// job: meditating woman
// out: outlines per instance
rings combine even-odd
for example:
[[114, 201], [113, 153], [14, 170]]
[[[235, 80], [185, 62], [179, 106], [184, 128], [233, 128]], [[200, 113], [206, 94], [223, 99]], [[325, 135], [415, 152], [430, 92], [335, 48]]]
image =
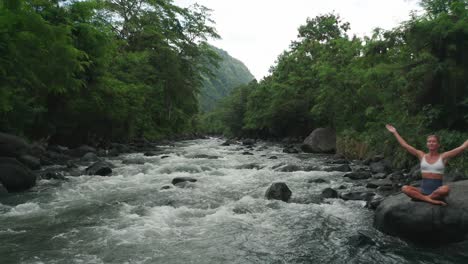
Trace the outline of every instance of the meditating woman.
[[396, 138], [402, 147], [415, 156], [417, 156], [421, 163], [421, 171], [422, 177], [421, 188], [417, 188], [412, 186], [406, 185], [402, 187], [402, 192], [412, 198], [433, 204], [440, 205], [446, 205], [446, 203], [441, 200], [449, 194], [450, 190], [448, 186], [442, 184], [442, 180], [446, 163], [449, 159], [458, 155], [468, 148], [468, 140], [464, 142], [461, 146], [449, 151], [442, 153], [438, 152], [440, 145], [439, 138], [435, 135], [429, 135], [427, 138], [427, 142], [428, 154], [411, 146], [400, 136], [395, 128], [391, 125], [387, 124], [386, 127]]

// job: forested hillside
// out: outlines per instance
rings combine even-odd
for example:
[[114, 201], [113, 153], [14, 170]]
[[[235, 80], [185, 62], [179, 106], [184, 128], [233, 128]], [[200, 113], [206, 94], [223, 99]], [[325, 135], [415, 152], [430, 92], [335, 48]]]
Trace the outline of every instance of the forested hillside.
[[7, 0], [0, 3], [0, 131], [25, 136], [30, 139], [48, 138], [50, 143], [70, 145], [116, 140], [120, 141], [145, 135], [149, 139], [192, 130], [194, 118], [198, 110], [198, 95], [203, 78], [208, 72], [206, 60], [216, 61], [206, 43], [207, 39], [218, 37], [210, 18], [210, 10], [198, 4], [185, 9], [174, 5], [171, 0], [132, 0], [122, 1], [100, 0], [68, 1], [52, 0]]
[[[210, 115], [205, 116], [203, 130], [230, 135], [268, 138], [273, 137], [305, 136], [315, 127], [332, 127], [338, 132], [338, 151], [352, 157], [362, 157], [374, 152], [391, 154], [399, 166], [414, 164], [411, 158], [401, 150], [394, 139], [384, 128], [385, 123], [393, 123], [410, 144], [425, 150], [425, 134], [436, 133], [440, 135], [445, 150], [461, 145], [468, 136], [468, 3], [462, 0], [422, 0], [421, 4], [425, 11], [420, 15], [412, 15], [411, 19], [390, 30], [375, 29], [371, 36], [360, 38], [348, 34], [351, 25], [335, 14], [326, 14], [308, 19], [298, 30], [298, 37], [278, 58], [269, 76], [259, 82], [255, 82], [236, 88], [230, 97]], [[467, 158], [458, 158], [458, 164], [466, 168]]]
[[207, 66], [210, 70], [211, 74], [205, 74], [203, 77], [203, 84], [200, 95], [200, 105], [202, 112], [207, 112], [213, 110], [217, 103], [223, 98], [230, 94], [230, 93], [235, 87], [246, 84], [254, 79], [254, 77], [242, 62], [232, 57], [225, 51], [212, 46], [210, 46], [215, 52], [218, 57], [219, 55], [219, 61], [217, 65], [209, 64]]

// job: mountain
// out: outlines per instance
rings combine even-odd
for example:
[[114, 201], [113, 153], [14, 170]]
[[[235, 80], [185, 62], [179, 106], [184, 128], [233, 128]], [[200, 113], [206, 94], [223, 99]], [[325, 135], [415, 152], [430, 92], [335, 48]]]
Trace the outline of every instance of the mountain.
[[233, 88], [248, 83], [254, 79], [254, 77], [246, 66], [240, 61], [232, 57], [224, 50], [211, 46], [211, 47], [221, 59], [219, 62], [219, 67], [209, 66], [210, 69], [213, 74], [212, 76], [204, 75], [203, 85], [199, 97], [200, 107], [202, 112], [210, 112], [220, 100], [228, 95]]

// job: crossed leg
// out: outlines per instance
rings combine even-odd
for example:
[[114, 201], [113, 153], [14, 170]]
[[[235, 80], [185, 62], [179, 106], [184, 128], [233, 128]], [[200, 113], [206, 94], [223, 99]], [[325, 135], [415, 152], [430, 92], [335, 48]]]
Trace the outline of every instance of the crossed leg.
[[406, 194], [408, 196], [412, 198], [426, 202], [437, 205], [448, 205], [444, 202], [439, 200], [447, 196], [449, 192], [449, 187], [445, 185], [440, 187], [434, 191], [431, 195], [425, 195], [421, 193], [420, 189], [412, 186], [406, 185], [402, 187], [402, 192]]

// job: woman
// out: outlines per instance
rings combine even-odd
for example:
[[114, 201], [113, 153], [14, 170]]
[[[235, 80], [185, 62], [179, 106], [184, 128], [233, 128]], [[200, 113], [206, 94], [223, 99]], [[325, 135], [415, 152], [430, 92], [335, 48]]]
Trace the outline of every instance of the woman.
[[429, 135], [427, 138], [427, 147], [429, 151], [427, 154], [422, 151], [416, 149], [408, 144], [398, 133], [392, 125], [387, 124], [386, 127], [396, 138], [401, 146], [407, 150], [410, 153], [417, 157], [421, 162], [422, 183], [420, 189], [412, 186], [406, 185], [402, 187], [402, 192], [412, 198], [433, 204], [440, 205], [446, 205], [446, 203], [441, 200], [448, 195], [450, 190], [447, 185], [442, 185], [442, 178], [444, 173], [445, 165], [449, 159], [458, 155], [468, 148], [468, 140], [464, 142], [461, 146], [452, 150], [442, 153], [437, 153], [440, 146], [439, 138], [435, 135]]

